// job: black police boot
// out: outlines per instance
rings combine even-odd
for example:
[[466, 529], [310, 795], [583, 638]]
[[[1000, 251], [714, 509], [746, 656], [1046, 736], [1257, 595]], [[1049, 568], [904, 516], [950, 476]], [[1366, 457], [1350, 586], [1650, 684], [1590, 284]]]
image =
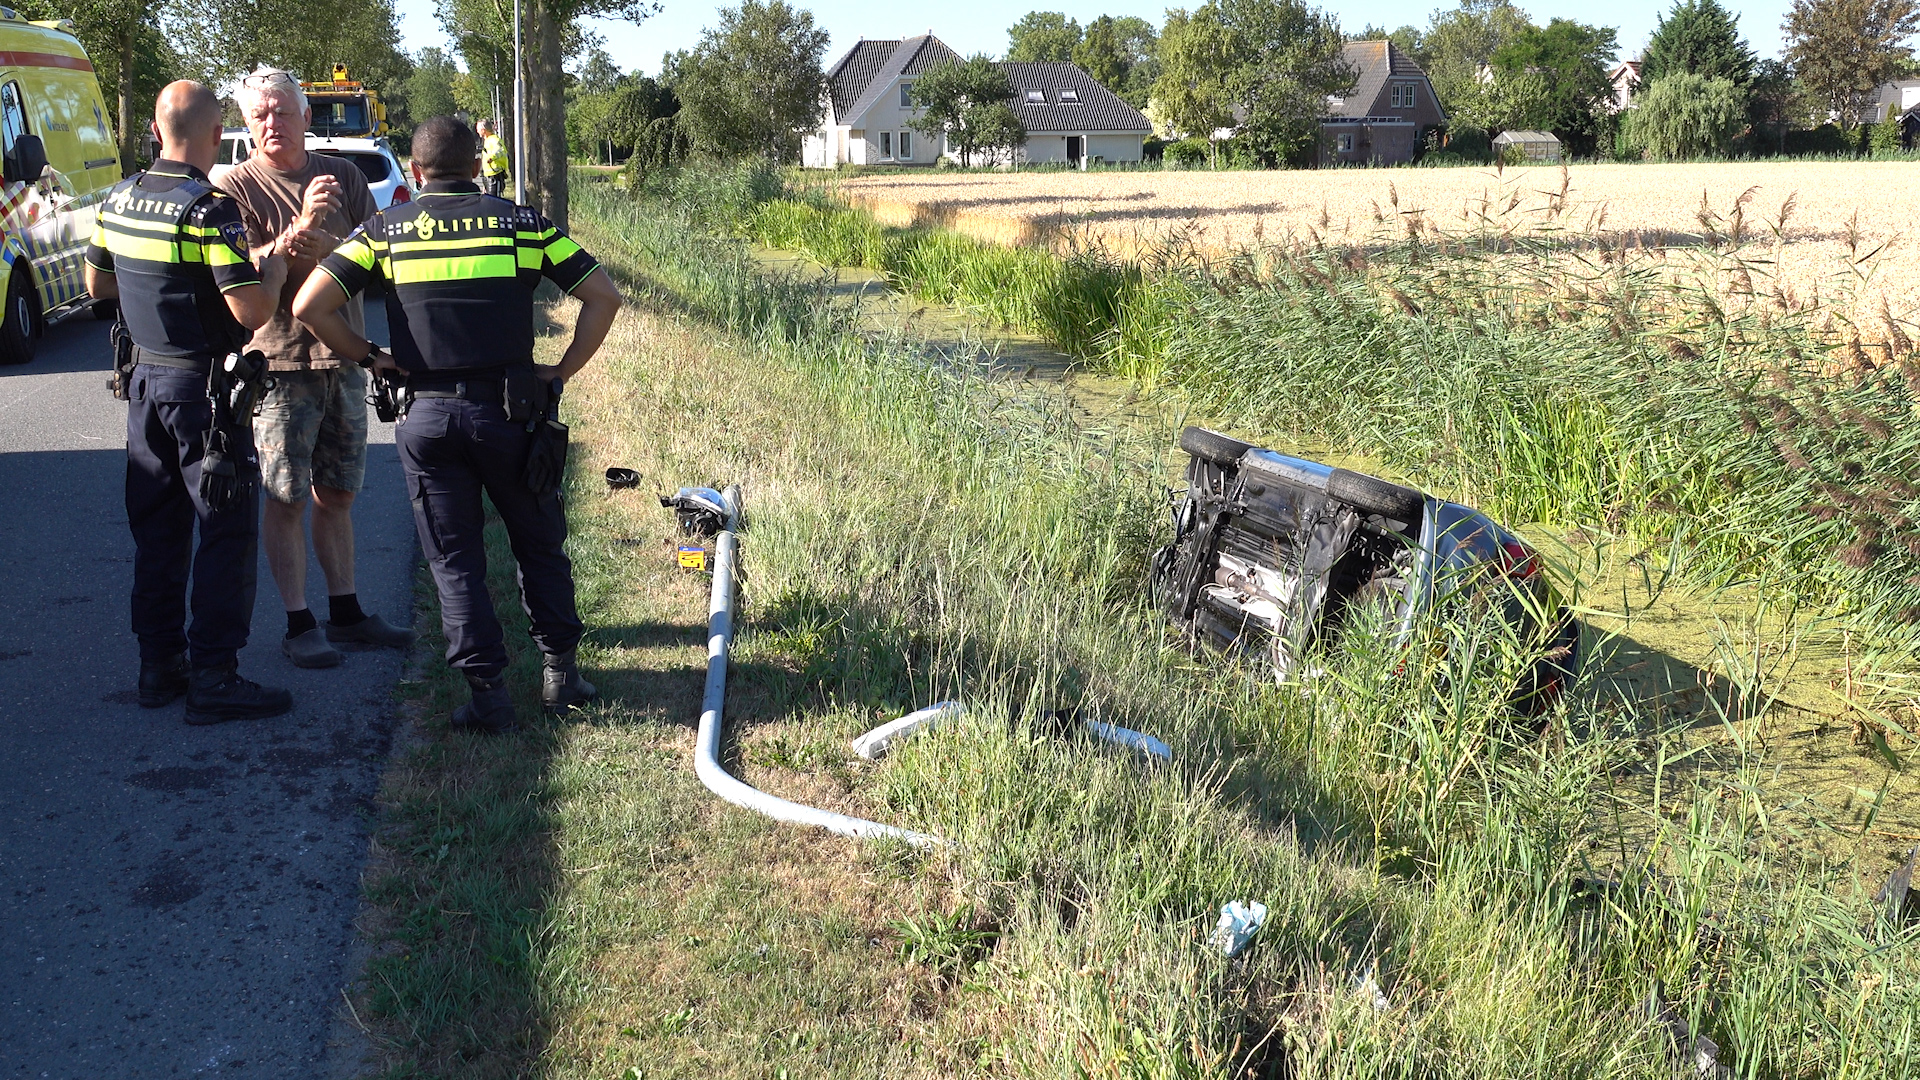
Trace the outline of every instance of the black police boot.
[[505, 734], [518, 730], [517, 716], [504, 675], [488, 679], [468, 678], [472, 696], [469, 703], [459, 706], [452, 715], [450, 723], [455, 729], [470, 729], [486, 734]]
[[190, 678], [185, 719], [188, 724], [207, 725], [239, 720], [268, 718], [285, 714], [292, 709], [292, 696], [286, 689], [266, 687], [237, 675], [237, 664], [219, 667], [194, 669]]
[[187, 657], [182, 653], [159, 660], [142, 660], [138, 682], [138, 704], [145, 708], [159, 708], [167, 705], [189, 691], [189, 673]]
[[542, 696], [544, 707], [551, 711], [561, 711], [597, 699], [597, 689], [580, 675], [576, 662], [576, 652], [570, 651], [563, 654], [549, 655], [544, 658]]

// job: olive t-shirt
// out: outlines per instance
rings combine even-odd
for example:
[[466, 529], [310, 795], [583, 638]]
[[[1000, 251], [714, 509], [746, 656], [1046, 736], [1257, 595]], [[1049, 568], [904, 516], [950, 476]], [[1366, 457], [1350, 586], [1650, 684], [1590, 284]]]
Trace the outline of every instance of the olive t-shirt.
[[[270, 166], [258, 155], [230, 169], [216, 185], [233, 196], [239, 205], [250, 249], [260, 249], [291, 226], [299, 216], [304, 192], [312, 179], [323, 174], [337, 177], [344, 192], [343, 205], [330, 211], [317, 225], [341, 240], [378, 210], [361, 169], [344, 158], [309, 152], [305, 169], [285, 173]], [[290, 306], [317, 262], [290, 259], [287, 281], [273, 320], [252, 335], [250, 346], [266, 353], [272, 371], [337, 368], [344, 362], [292, 316]], [[341, 311], [355, 331], [365, 334], [362, 299], [355, 295]]]

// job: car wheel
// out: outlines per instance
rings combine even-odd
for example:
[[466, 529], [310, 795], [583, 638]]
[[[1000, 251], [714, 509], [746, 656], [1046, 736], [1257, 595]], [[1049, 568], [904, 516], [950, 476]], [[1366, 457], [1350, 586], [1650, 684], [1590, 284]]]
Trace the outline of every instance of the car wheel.
[[27, 263], [22, 260], [15, 263], [10, 275], [6, 292], [4, 321], [0, 321], [0, 364], [24, 364], [33, 360], [39, 335], [38, 304]]
[[1179, 445], [1181, 449], [1194, 457], [1223, 466], [1234, 465], [1247, 450], [1252, 449], [1251, 444], [1199, 427], [1190, 426], [1184, 428], [1179, 438]]
[[1411, 525], [1420, 521], [1425, 508], [1425, 496], [1419, 491], [1363, 474], [1337, 468], [1332, 471], [1327, 484], [1328, 495], [1368, 513], [1378, 514], [1392, 520]]
[[113, 299], [103, 299], [94, 301], [91, 308], [92, 317], [97, 321], [110, 321], [116, 318], [119, 310], [117, 300]]

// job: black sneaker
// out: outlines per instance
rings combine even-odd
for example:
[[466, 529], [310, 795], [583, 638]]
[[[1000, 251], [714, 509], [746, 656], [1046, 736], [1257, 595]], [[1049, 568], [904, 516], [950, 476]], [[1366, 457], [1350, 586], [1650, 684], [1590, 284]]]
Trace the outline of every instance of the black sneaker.
[[238, 675], [234, 666], [193, 670], [187, 695], [186, 723], [196, 725], [208, 725], [237, 720], [270, 718], [290, 712], [293, 704], [291, 694], [285, 689], [265, 687]]
[[473, 730], [483, 734], [506, 734], [518, 730], [517, 714], [503, 675], [490, 680], [469, 679], [472, 696], [471, 701], [456, 708], [450, 719], [450, 725], [456, 729]]
[[187, 658], [183, 653], [159, 660], [142, 660], [138, 681], [138, 702], [141, 707], [148, 708], [164, 707], [189, 691], [189, 672]]
[[581, 676], [577, 667], [575, 652], [571, 651], [564, 654], [545, 656], [543, 667], [542, 699], [544, 707], [551, 711], [562, 711], [597, 699], [597, 688]]
[[379, 614], [369, 614], [360, 622], [344, 625], [328, 622], [324, 624], [325, 638], [329, 642], [401, 649], [409, 648], [415, 642], [415, 632], [410, 629], [392, 626]]

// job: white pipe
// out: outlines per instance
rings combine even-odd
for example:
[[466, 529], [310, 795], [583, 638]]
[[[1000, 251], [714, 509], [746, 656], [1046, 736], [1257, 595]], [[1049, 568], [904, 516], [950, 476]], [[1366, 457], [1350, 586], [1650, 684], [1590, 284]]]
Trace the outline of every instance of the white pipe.
[[719, 532], [710, 607], [708, 671], [696, 744], [695, 767], [700, 780], [721, 799], [782, 821], [821, 827], [838, 834], [863, 838], [894, 838], [924, 848], [946, 843], [939, 837], [840, 814], [774, 797], [739, 781], [724, 769], [717, 758], [721, 739], [727, 663], [733, 630], [733, 582], [741, 499], [737, 486], [729, 486], [722, 495], [729, 511], [726, 528]]
[[1084, 722], [1090, 732], [1100, 738], [1163, 759], [1171, 760], [1171, 751], [1167, 744], [1143, 733], [1098, 721], [1089, 720]]
[[869, 731], [853, 741], [852, 748], [857, 755], [868, 760], [876, 760], [887, 753], [894, 743], [901, 741], [924, 729], [964, 715], [965, 709], [960, 702], [947, 701], [916, 711]]

